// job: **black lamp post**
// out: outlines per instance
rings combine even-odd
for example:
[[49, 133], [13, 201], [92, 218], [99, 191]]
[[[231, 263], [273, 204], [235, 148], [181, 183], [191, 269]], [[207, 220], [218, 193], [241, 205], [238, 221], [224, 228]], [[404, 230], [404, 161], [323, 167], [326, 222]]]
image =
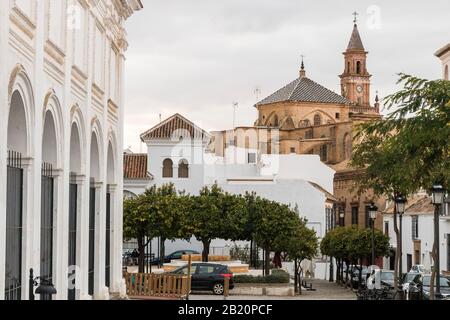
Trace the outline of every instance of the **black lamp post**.
[[407, 200], [404, 196], [400, 195], [398, 195], [395, 199], [397, 213], [399, 214], [400, 222], [400, 226], [399, 230], [400, 234], [400, 242], [399, 240], [400, 247], [398, 248], [399, 252], [398, 253], [400, 258], [399, 261], [399, 277], [401, 280], [403, 273], [403, 264], [402, 243], [402, 225], [403, 225], [402, 221], [403, 215], [405, 211], [405, 207]]
[[377, 215], [378, 211], [378, 207], [373, 203], [372, 203], [369, 208], [369, 212], [371, 220], [372, 234], [372, 265], [376, 264], [375, 263], [376, 258], [375, 247], [375, 222]]
[[434, 268], [436, 272], [436, 283], [435, 294], [436, 296], [440, 295], [440, 248], [439, 225], [439, 221], [441, 209], [441, 205], [443, 204], [444, 199], [445, 189], [440, 185], [435, 184], [432, 188], [432, 202], [435, 206], [434, 217], [434, 241], [436, 248], [436, 257], [434, 265]]
[[[34, 273], [33, 269], [30, 269], [29, 284], [29, 300], [33, 301], [34, 299], [35, 301], [35, 294], [38, 294], [42, 296], [40, 297], [47, 297], [51, 298], [53, 294], [54, 295], [58, 293], [57, 292], [53, 284], [48, 279], [41, 277], [34, 277]], [[37, 289], [34, 293], [34, 287], [36, 287], [37, 285]], [[38, 280], [40, 281], [38, 284]]]

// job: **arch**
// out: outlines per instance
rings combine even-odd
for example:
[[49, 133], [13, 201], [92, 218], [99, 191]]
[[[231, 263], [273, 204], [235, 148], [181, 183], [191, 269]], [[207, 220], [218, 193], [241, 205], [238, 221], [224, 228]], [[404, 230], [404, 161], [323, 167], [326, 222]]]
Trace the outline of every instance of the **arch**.
[[317, 112], [314, 116], [314, 122], [313, 120], [314, 126], [318, 126], [322, 125], [322, 116], [318, 113]]
[[102, 136], [101, 126], [97, 118], [95, 116], [91, 123], [92, 123], [90, 151], [90, 178], [97, 182], [101, 182], [101, 163], [100, 159], [104, 158], [103, 157], [102, 140]]
[[446, 65], [444, 69], [444, 78], [445, 80], [449, 80], [449, 65]]
[[270, 113], [266, 120], [265, 125], [269, 127], [278, 127], [279, 125], [279, 119], [277, 114], [276, 115], [275, 111], [274, 111]]
[[170, 159], [168, 158], [163, 161], [163, 168], [162, 177], [165, 178], [173, 178], [173, 161]]
[[70, 141], [70, 172], [74, 174], [81, 174], [84, 170], [85, 131], [84, 122], [82, 114], [80, 109], [78, 105], [74, 105], [71, 110], [71, 118]]
[[357, 74], [361, 74], [361, 62], [359, 61], [357, 61], [356, 66], [356, 72]]
[[25, 70], [22, 65], [16, 65], [11, 74], [8, 87], [8, 95], [9, 107], [7, 116], [8, 122], [7, 135], [8, 133], [7, 144], [8, 149], [13, 150], [27, 156], [32, 156], [33, 152], [31, 134], [31, 126], [34, 122], [35, 116], [34, 97], [30, 80]]
[[43, 121], [42, 156], [42, 161], [51, 165], [56, 168], [62, 168], [62, 158], [61, 154], [62, 146], [62, 141], [64, 141], [64, 135], [62, 121], [62, 112], [60, 103], [53, 90], [49, 90], [44, 99]]
[[350, 133], [346, 133], [344, 136], [343, 141], [343, 159], [350, 159], [352, 151], [352, 141]]
[[289, 116], [283, 120], [280, 126], [282, 128], [287, 130], [291, 129], [295, 129], [295, 125], [293, 120], [291, 116]]
[[178, 165], [178, 178], [185, 179], [189, 178], [189, 162], [185, 159], [181, 159]]
[[314, 125], [314, 117], [318, 115], [321, 117], [321, 122], [322, 124], [331, 119], [332, 123], [336, 123], [336, 122], [333, 114], [333, 117], [324, 111], [320, 109], [315, 109], [317, 110], [312, 111], [306, 115], [303, 119], [304, 121], [307, 120], [312, 124]]
[[128, 190], [124, 190], [123, 195], [125, 197], [123, 198], [128, 200], [137, 198], [138, 196], [137, 194], [133, 192]]

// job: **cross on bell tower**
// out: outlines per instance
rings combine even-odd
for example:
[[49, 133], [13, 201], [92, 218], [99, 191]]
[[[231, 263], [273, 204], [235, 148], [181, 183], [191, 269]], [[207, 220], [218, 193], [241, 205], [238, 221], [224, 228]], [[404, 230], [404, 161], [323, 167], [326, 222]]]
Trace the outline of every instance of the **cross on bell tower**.
[[354, 28], [346, 51], [343, 53], [345, 58], [345, 68], [343, 74], [340, 75], [341, 81], [341, 87], [342, 95], [359, 106], [370, 107], [370, 80], [371, 76], [367, 70], [367, 52], [364, 47], [360, 36], [357, 23], [359, 14], [355, 12], [353, 13], [354, 19]]

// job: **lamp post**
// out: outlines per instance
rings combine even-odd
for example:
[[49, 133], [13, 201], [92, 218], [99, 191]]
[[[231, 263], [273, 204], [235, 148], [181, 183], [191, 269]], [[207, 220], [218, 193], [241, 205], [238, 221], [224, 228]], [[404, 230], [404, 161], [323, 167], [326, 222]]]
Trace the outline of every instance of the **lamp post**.
[[372, 265], [376, 264], [375, 263], [376, 258], [375, 247], [375, 222], [377, 215], [378, 211], [378, 207], [373, 203], [372, 203], [369, 208], [369, 212], [371, 220], [372, 234]]
[[[35, 294], [39, 294], [42, 298], [50, 298], [51, 300], [52, 295], [58, 294], [53, 284], [49, 280], [42, 277], [34, 277], [34, 270], [30, 268], [29, 285], [29, 300], [31, 301], [35, 300]], [[34, 287], [36, 287], [37, 285], [37, 289], [34, 293]], [[38, 282], [39, 279], [39, 284]]]
[[399, 263], [399, 277], [401, 280], [403, 272], [402, 242], [402, 221], [403, 215], [405, 211], [405, 207], [407, 200], [404, 196], [400, 195], [398, 195], [395, 199], [397, 213], [399, 214], [400, 222], [400, 231], [399, 229], [400, 235], [399, 239], [400, 237], [399, 245], [400, 243], [399, 250], [399, 258], [400, 256]]
[[436, 273], [436, 281], [435, 296], [440, 295], [440, 248], [439, 225], [439, 220], [441, 209], [441, 205], [443, 204], [445, 191], [442, 185], [437, 185], [437, 184], [432, 187], [432, 202], [435, 206], [434, 217], [434, 241], [436, 248], [436, 256], [434, 266]]

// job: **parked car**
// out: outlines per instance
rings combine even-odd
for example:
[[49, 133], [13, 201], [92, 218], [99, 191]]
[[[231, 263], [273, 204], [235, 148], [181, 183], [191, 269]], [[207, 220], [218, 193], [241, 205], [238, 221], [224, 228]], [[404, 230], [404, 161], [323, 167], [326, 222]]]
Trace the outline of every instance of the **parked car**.
[[416, 290], [417, 286], [422, 280], [422, 273], [410, 272], [405, 274], [404, 273], [402, 280], [402, 289], [404, 293], [407, 300], [414, 300], [419, 299], [419, 292], [420, 291]]
[[[169, 263], [173, 260], [179, 260], [181, 259], [183, 255], [189, 255], [187, 254], [195, 255], [200, 254], [200, 253], [194, 250], [178, 250], [164, 257], [164, 261], [161, 263]], [[152, 258], [150, 262], [151, 262], [152, 265], [156, 265], [160, 264], [160, 258], [158, 257], [154, 258]]]
[[380, 278], [382, 287], [386, 287], [390, 289], [394, 288], [394, 271], [388, 270], [381, 270], [380, 274]]
[[[191, 271], [192, 279], [191, 286], [192, 290], [210, 290], [216, 295], [223, 295], [225, 290], [224, 283], [225, 285], [225, 278], [230, 278], [229, 289], [234, 289], [233, 275], [229, 270], [228, 266], [219, 264], [207, 263], [193, 263], [191, 267]], [[188, 273], [188, 266], [186, 265], [168, 273], [172, 274], [187, 275]]]
[[[450, 280], [449, 278], [442, 275], [440, 277], [440, 296], [436, 297], [439, 299], [446, 299], [450, 298]], [[422, 292], [422, 296], [424, 300], [429, 300], [430, 296], [430, 291], [431, 275], [424, 275], [422, 281], [418, 285], [418, 289]]]
[[415, 273], [426, 274], [430, 273], [430, 270], [428, 270], [423, 266], [425, 265], [416, 265], [412, 266], [410, 271], [408, 272], [411, 273]]

